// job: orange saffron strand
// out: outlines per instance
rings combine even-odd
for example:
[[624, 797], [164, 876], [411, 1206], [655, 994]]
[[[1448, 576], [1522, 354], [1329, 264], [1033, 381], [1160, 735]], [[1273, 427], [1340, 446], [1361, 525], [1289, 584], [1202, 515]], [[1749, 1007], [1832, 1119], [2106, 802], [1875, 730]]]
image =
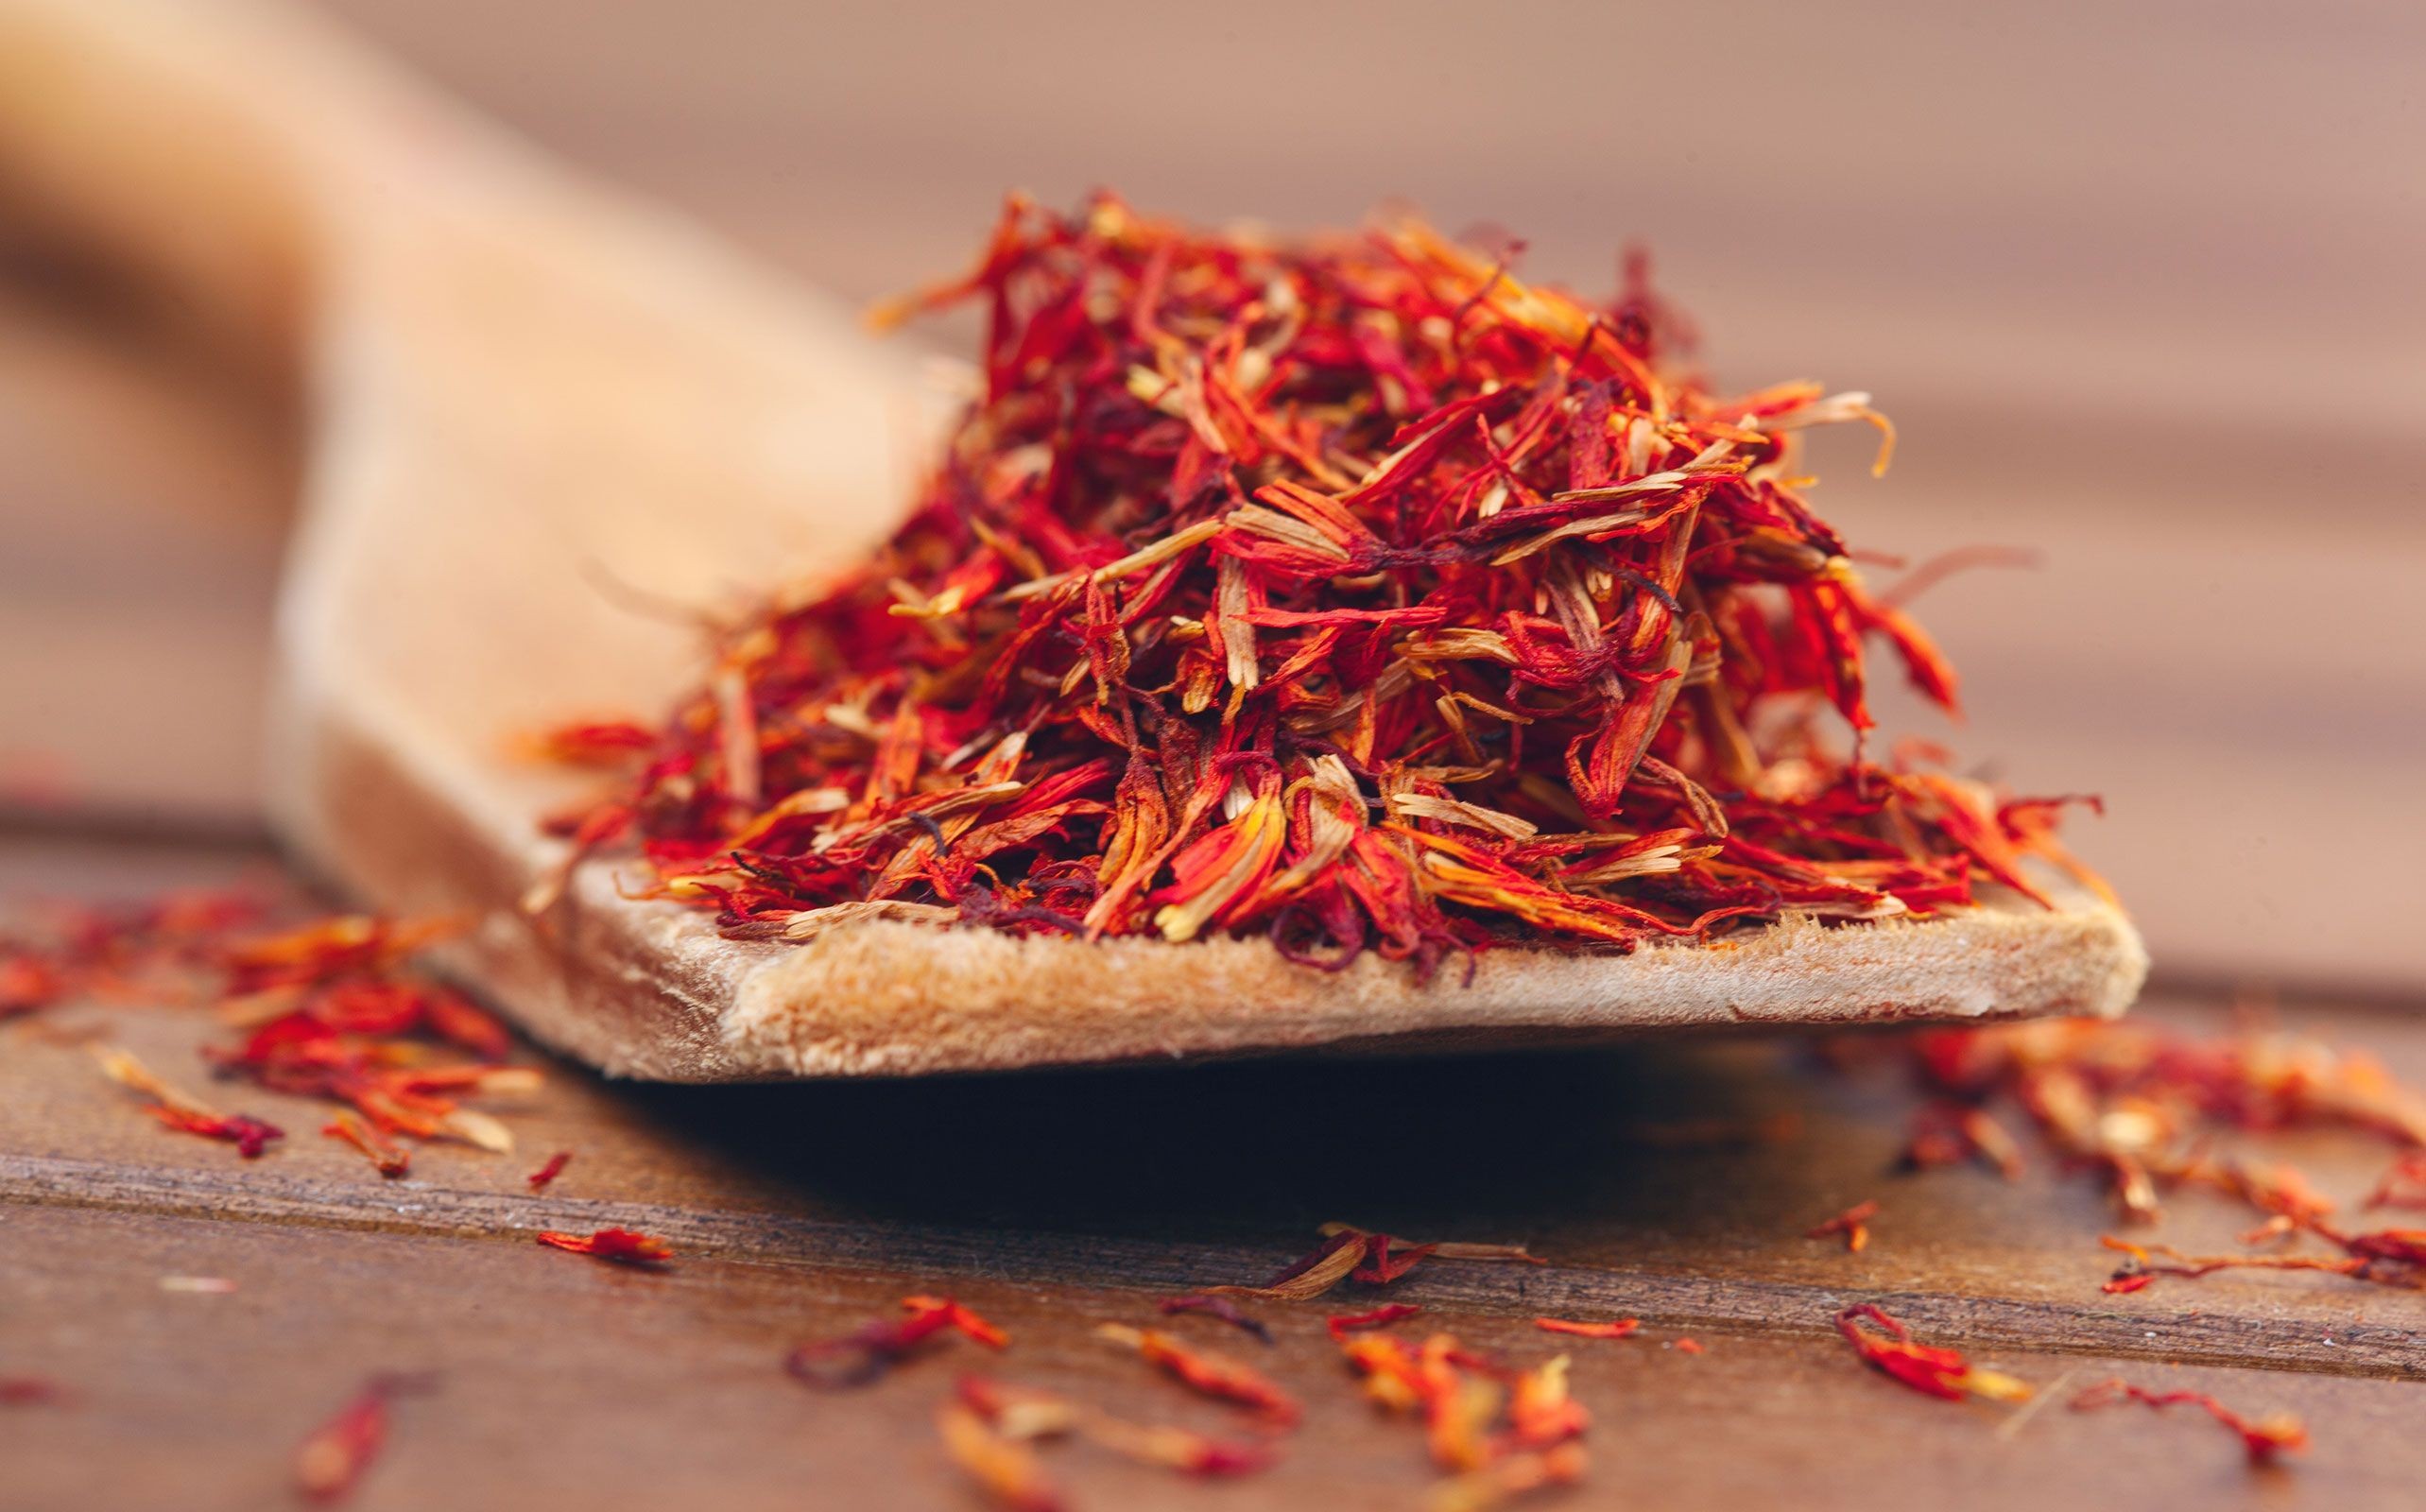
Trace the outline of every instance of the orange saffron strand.
[[1284, 1390], [1245, 1363], [1214, 1352], [1192, 1350], [1173, 1335], [1158, 1330], [1144, 1330], [1109, 1322], [1097, 1328], [1097, 1336], [1138, 1352], [1145, 1361], [1199, 1394], [1246, 1407], [1273, 1427], [1293, 1427], [1302, 1415], [1299, 1404]]
[[1634, 1335], [1642, 1326], [1639, 1318], [1630, 1318], [1592, 1322], [1547, 1317], [1538, 1317], [1533, 1320], [1535, 1328], [1548, 1332], [1600, 1339], [1624, 1339]]
[[665, 1241], [635, 1230], [619, 1228], [603, 1228], [586, 1236], [555, 1231], [542, 1231], [533, 1236], [539, 1245], [615, 1263], [642, 1267], [656, 1267], [673, 1259], [674, 1251]]

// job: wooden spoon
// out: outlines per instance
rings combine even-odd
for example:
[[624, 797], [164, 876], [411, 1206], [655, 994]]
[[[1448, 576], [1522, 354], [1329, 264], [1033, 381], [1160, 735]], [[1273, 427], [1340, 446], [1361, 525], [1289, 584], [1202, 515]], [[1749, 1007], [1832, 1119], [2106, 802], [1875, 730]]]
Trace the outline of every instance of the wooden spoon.
[[516, 902], [562, 862], [535, 821], [580, 789], [511, 753], [511, 735], [580, 712], [662, 708], [697, 672], [696, 638], [607, 586], [693, 603], [850, 559], [891, 526], [937, 416], [903, 356], [866, 341], [833, 302], [778, 284], [674, 217], [611, 196], [426, 92], [298, 12], [213, 0], [0, 0], [0, 165], [17, 209], [145, 269], [229, 332], [287, 354], [302, 372], [314, 422], [303, 511], [284, 593], [270, 812], [297, 854], [379, 909], [476, 917], [450, 961], [550, 1044], [621, 1075], [679, 1079], [887, 1074], [1324, 1048], [1489, 1047], [1726, 1024], [1807, 1025], [2119, 1012], [2142, 983], [2146, 957], [2125, 918], [2095, 901], [1986, 906], [1939, 919], [1830, 929], [1800, 919], [1715, 945], [1648, 946], [1626, 956], [1504, 950], [1427, 981], [1369, 955], [1337, 975], [1290, 965], [1261, 940], [1093, 942], [872, 921], [789, 948], [727, 942], [702, 912], [620, 897], [611, 862], [584, 864], [556, 906], [535, 920]]

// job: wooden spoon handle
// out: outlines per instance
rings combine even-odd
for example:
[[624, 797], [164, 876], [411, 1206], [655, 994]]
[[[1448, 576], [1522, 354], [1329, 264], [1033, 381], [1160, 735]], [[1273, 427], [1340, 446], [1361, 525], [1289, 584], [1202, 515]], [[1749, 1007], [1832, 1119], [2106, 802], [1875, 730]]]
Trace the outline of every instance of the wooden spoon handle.
[[233, 0], [0, 0], [0, 178], [11, 195], [10, 214], [65, 233], [111, 261], [160, 281], [216, 335], [289, 351], [374, 225], [412, 217], [438, 180], [416, 168], [442, 161], [450, 177], [501, 154], [477, 125], [300, 11]]

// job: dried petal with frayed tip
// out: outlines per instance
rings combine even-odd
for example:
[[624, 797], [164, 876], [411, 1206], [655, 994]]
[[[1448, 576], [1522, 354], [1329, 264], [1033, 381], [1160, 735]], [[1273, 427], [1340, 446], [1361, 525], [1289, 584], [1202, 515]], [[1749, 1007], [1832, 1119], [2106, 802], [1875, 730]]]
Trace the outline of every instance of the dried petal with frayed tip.
[[1835, 1327], [1866, 1363], [1911, 1389], [1944, 1400], [1960, 1400], [1972, 1396], [1998, 1400], [2025, 1400], [2034, 1389], [2014, 1377], [1975, 1367], [1958, 1351], [1913, 1343], [1905, 1326], [1873, 1304], [1856, 1304], [1836, 1314]]

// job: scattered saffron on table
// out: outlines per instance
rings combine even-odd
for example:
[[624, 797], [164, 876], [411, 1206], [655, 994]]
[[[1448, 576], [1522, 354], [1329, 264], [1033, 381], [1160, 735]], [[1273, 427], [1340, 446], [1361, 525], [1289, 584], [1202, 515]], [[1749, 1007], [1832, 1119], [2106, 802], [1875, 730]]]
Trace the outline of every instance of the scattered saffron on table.
[[641, 1267], [660, 1267], [671, 1260], [675, 1252], [665, 1241], [638, 1231], [616, 1227], [602, 1228], [586, 1236], [550, 1230], [538, 1232], [533, 1238], [540, 1245], [620, 1264]]
[[1589, 1338], [1616, 1340], [1631, 1337], [1640, 1330], [1641, 1323], [1638, 1318], [1594, 1321], [1582, 1321], [1547, 1317], [1536, 1317], [1533, 1322], [1536, 1328], [1545, 1332]]
[[58, 1383], [50, 1378], [38, 1376], [0, 1376], [0, 1406], [26, 1406], [50, 1404], [63, 1400], [64, 1394]]
[[714, 631], [714, 670], [643, 741], [622, 723], [562, 729], [547, 739], [584, 766], [627, 757], [623, 780], [551, 826], [581, 853], [624, 845], [654, 873], [649, 895], [712, 909], [730, 936], [796, 941], [870, 921], [976, 925], [1027, 935], [1264, 937], [1296, 962], [1337, 971], [1369, 950], [1427, 973], [1473, 952], [1518, 942], [1624, 951], [1660, 936], [1703, 938], [1791, 911], [1844, 922], [1942, 912], [1993, 891], [2044, 902], [2033, 857], [2081, 873], [2052, 836], [2057, 800], [2004, 801], [1977, 782], [1867, 758], [1866, 642], [1883, 641], [1929, 699], [1954, 707], [1954, 674], [1905, 610], [1864, 586], [1845, 542], [1798, 492], [1794, 437], [1813, 425], [1886, 422], [1862, 396], [1798, 383], [1720, 396], [1691, 378], [1685, 326], [1633, 268], [1618, 297], [1597, 304], [1520, 280], [1504, 258], [1457, 246], [1413, 220], [1294, 244], [1148, 219], [1107, 195], [1065, 217], [1014, 198], [974, 272], [889, 307], [887, 318], [968, 301], [989, 309], [976, 396], [899, 532], [841, 579], [779, 591], [756, 615]]
[[2342, 1250], [2339, 1256], [2265, 1253], [2193, 1257], [2166, 1245], [2136, 1243], [2109, 1235], [2100, 1237], [2103, 1246], [2125, 1253], [2126, 1260], [2100, 1289], [2111, 1295], [2142, 1292], [2161, 1276], [2193, 1280], [2221, 1271], [2237, 1269], [2313, 1272], [2336, 1275], [2366, 1282], [2409, 1289], [2426, 1288], [2426, 1229], [2389, 1229], [2351, 1234], [2317, 1219], [2300, 1225], [2300, 1231], [2313, 1233]]
[[1589, 1417], [1567, 1389], [1568, 1356], [1559, 1355], [1530, 1370], [1510, 1369], [1467, 1349], [1452, 1335], [1437, 1332], [1412, 1348], [1398, 1335], [1340, 1330], [1333, 1333], [1369, 1400], [1393, 1413], [1421, 1419], [1428, 1454], [1451, 1477], [1436, 1489], [1435, 1509], [1485, 1508], [1548, 1485], [1580, 1479], [1587, 1462], [1576, 1439], [1588, 1429]]
[[1274, 1343], [1270, 1329], [1261, 1321], [1250, 1316], [1225, 1297], [1199, 1294], [1161, 1299], [1157, 1309], [1166, 1316], [1187, 1313], [1198, 1313], [1214, 1317], [1254, 1336], [1266, 1345]]
[[294, 1467], [295, 1486], [307, 1500], [319, 1504], [335, 1504], [349, 1498], [382, 1450], [390, 1428], [390, 1401], [398, 1395], [426, 1387], [427, 1378], [380, 1374], [367, 1383], [359, 1394], [307, 1437], [297, 1452]]
[[902, 1300], [904, 1318], [873, 1320], [849, 1334], [802, 1344], [786, 1354], [785, 1370], [802, 1383], [824, 1390], [865, 1386], [878, 1379], [927, 1339], [949, 1330], [997, 1351], [1009, 1344], [1007, 1333], [953, 1298], [915, 1295]]
[[[511, 1149], [511, 1134], [495, 1117], [463, 1105], [472, 1096], [522, 1094], [540, 1085], [536, 1070], [501, 1064], [514, 1045], [504, 1024], [453, 989], [410, 970], [411, 955], [459, 927], [454, 920], [403, 921], [346, 914], [266, 932], [271, 911], [263, 900], [244, 892], [169, 893], [146, 902], [101, 907], [58, 903], [30, 905], [53, 919], [40, 936], [0, 939], [0, 976], [9, 981], [9, 1011], [30, 1013], [74, 998], [151, 1006], [207, 1005], [245, 1035], [237, 1045], [204, 1050], [215, 1070], [279, 1094], [314, 1097], [352, 1109], [382, 1137], [455, 1141], [493, 1152]], [[221, 1116], [191, 1097], [166, 1091], [159, 1078], [117, 1051], [104, 1064], [135, 1075], [128, 1084], [154, 1100], [153, 1115], [171, 1126], [234, 1143], [249, 1158], [282, 1136], [274, 1126], [244, 1115]]]
[[1875, 1305], [1865, 1303], [1846, 1308], [1834, 1316], [1835, 1327], [1866, 1363], [1913, 1390], [1944, 1400], [1960, 1400], [1971, 1396], [2001, 1400], [2023, 1400], [2033, 1393], [2030, 1385], [2013, 1377], [1975, 1367], [1958, 1351], [1914, 1343], [1906, 1327]]
[[[537, 1071], [500, 1064], [513, 1046], [501, 1022], [445, 985], [411, 974], [403, 968], [412, 954], [459, 927], [451, 920], [405, 922], [363, 916], [336, 916], [276, 935], [238, 942], [226, 951], [227, 991], [252, 1028], [241, 1046], [212, 1054], [222, 1070], [279, 1092], [317, 1097], [349, 1106], [383, 1133], [463, 1143], [495, 1153], [511, 1151], [512, 1136], [495, 1117], [460, 1105], [464, 1096], [525, 1093], [540, 1082]], [[473, 1057], [446, 1064], [400, 1050], [438, 1045]]]
[[2290, 1168], [2259, 1169], [2212, 1153], [2219, 1135], [2300, 1127], [2343, 1127], [2374, 1134], [2410, 1149], [2426, 1144], [2426, 1099], [2398, 1083], [2374, 1058], [2295, 1035], [2261, 1030], [2203, 1039], [2158, 1024], [2055, 1020], [2011, 1025], [1918, 1031], [1902, 1039], [1903, 1057], [1929, 1097], [1917, 1122], [1909, 1155], [1915, 1165], [1943, 1164], [1981, 1155], [2012, 1175], [2022, 1163], [2018, 1144], [1996, 1125], [1986, 1105], [2007, 1101], [2024, 1112], [2045, 1145], [2065, 1164], [2100, 1173], [2126, 1218], [2152, 1221], [2166, 1190], [2193, 1187], [2217, 1192], [2282, 1223], [2273, 1232], [2313, 1226], [2332, 1209]]
[[2250, 1461], [2258, 1466], [2273, 1463], [2280, 1455], [2302, 1452], [2309, 1447], [2309, 1435], [2300, 1418], [2285, 1413], [2252, 1420], [2226, 1407], [2211, 1395], [2185, 1390], [2156, 1392], [2116, 1378], [2110, 1378], [2086, 1388], [2071, 1400], [2070, 1407], [2076, 1412], [2135, 1402], [2159, 1410], [2175, 1405], [2197, 1406], [2240, 1438]]
[[560, 1150], [549, 1158], [544, 1163], [526, 1177], [527, 1184], [533, 1192], [543, 1191], [561, 1174], [572, 1159], [572, 1152]]
[[1302, 1412], [1296, 1400], [1273, 1382], [1246, 1363], [1214, 1352], [1193, 1350], [1178, 1338], [1161, 1331], [1106, 1322], [1096, 1329], [1097, 1337], [1133, 1350], [1148, 1363], [1198, 1394], [1249, 1409], [1265, 1425], [1283, 1429], [1295, 1426]]
[[1879, 1212], [1881, 1205], [1877, 1199], [1869, 1199], [1859, 1203], [1806, 1231], [1804, 1236], [1812, 1240], [1842, 1234], [1848, 1252], [1859, 1252], [1867, 1247], [1869, 1236], [1867, 1222]]
[[1695, 1339], [1689, 1336], [1680, 1336], [1673, 1341], [1672, 1347], [1680, 1353], [1698, 1355], [1706, 1352], [1705, 1348]]
[[324, 1135], [340, 1140], [353, 1146], [370, 1160], [382, 1177], [391, 1178], [401, 1177], [409, 1172], [411, 1153], [387, 1138], [352, 1112], [340, 1109], [323, 1129]]

